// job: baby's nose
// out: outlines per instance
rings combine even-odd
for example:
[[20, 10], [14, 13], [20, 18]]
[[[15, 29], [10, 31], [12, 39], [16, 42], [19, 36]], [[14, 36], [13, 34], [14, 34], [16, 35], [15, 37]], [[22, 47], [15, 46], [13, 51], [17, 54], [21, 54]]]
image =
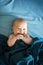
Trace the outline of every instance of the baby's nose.
[[20, 30], [20, 33], [23, 34], [23, 30]]

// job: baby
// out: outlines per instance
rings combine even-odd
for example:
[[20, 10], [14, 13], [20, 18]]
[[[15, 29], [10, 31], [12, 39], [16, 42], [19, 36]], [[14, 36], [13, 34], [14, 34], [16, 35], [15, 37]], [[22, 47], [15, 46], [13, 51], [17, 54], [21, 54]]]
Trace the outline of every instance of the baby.
[[7, 41], [8, 46], [11, 47], [14, 45], [15, 45], [15, 43], [16, 41], [21, 39], [24, 43], [30, 45], [32, 41], [32, 39], [27, 33], [27, 24], [24, 19], [19, 18], [15, 20], [14, 19], [12, 26], [12, 33], [9, 37]]

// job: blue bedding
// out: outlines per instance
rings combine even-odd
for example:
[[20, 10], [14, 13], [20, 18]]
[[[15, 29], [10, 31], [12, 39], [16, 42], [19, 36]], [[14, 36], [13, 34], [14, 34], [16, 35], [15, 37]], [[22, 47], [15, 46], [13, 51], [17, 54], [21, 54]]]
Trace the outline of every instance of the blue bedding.
[[[17, 40], [15, 45], [12, 47], [8, 47], [8, 44], [7, 46], [5, 39], [6, 41], [7, 37], [4, 37], [4, 40], [3, 42], [0, 42], [0, 65], [43, 65], [43, 39], [41, 38], [36, 38], [38, 37], [34, 38], [33, 39], [32, 44], [31, 45], [27, 45], [21, 40]], [[3, 38], [3, 36], [0, 38], [1, 39]], [[0, 41], [1, 41], [1, 40], [0, 40]]]
[[[43, 0], [0, 0], [0, 34], [4, 34], [2, 35], [0, 35], [0, 65], [43, 65]], [[24, 42], [20, 40], [17, 41], [15, 46], [10, 48], [7, 46], [6, 42], [8, 38], [9, 37], [5, 37], [8, 36], [11, 32], [11, 27], [12, 21], [16, 18], [21, 18], [25, 19], [28, 25], [28, 34], [32, 36], [33, 40], [31, 45], [29, 46], [24, 44]], [[7, 36], [4, 36], [5, 35]]]
[[25, 19], [28, 25], [28, 32], [30, 35], [39, 37], [43, 38], [43, 0], [0, 0], [0, 35], [1, 33], [7, 36], [11, 33], [11, 24], [13, 23], [10, 23], [14, 20], [13, 19], [17, 18], [21, 18]]

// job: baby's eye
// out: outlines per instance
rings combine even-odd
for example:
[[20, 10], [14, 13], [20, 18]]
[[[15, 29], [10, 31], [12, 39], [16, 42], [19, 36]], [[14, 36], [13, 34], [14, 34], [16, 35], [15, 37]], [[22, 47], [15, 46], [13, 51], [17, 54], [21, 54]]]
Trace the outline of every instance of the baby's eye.
[[20, 29], [22, 28], [17, 28]]
[[24, 28], [23, 30], [25, 30]]

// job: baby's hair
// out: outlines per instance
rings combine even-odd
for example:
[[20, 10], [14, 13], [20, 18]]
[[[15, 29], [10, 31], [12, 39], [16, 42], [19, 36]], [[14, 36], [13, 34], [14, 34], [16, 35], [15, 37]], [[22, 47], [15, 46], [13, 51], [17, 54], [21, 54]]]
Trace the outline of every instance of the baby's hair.
[[26, 21], [22, 18], [17, 18], [15, 19], [14, 19], [12, 23], [12, 28], [14, 23], [15, 25], [16, 21], [19, 22], [21, 22]]
[[[20, 22], [26, 21], [22, 18], [18, 18], [14, 19], [12, 23], [12, 27], [13, 27], [13, 25], [17, 22], [15, 21]], [[11, 29], [12, 32], [12, 28]]]

